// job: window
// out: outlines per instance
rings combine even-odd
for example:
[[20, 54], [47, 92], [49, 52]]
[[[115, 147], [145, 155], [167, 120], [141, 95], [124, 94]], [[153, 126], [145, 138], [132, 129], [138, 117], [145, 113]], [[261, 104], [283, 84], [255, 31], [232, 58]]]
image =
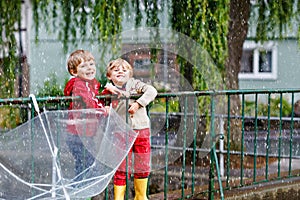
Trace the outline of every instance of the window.
[[275, 43], [273, 42], [268, 42], [264, 44], [259, 44], [254, 42], [246, 41], [244, 44], [243, 48], [243, 52], [241, 62], [241, 67], [239, 75], [240, 80], [241, 79], [276, 79], [277, 77], [277, 47]]
[[144, 70], [149, 71], [149, 66], [151, 63], [150, 58], [145, 57], [147, 58], [142, 58], [134, 60], [133, 65], [134, 65], [134, 69], [137, 70]]
[[134, 71], [133, 69], [134, 75], [134, 77], [146, 82], [149, 78], [151, 74], [151, 71], [152, 67], [150, 57], [149, 58], [147, 54], [145, 55], [138, 55], [140, 56], [134, 59], [133, 60], [133, 65]]

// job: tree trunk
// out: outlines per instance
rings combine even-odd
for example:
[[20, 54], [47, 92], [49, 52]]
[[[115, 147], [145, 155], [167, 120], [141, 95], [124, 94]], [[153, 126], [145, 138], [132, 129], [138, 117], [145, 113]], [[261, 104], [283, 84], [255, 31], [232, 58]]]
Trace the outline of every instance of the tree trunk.
[[[226, 75], [225, 80], [227, 89], [239, 89], [239, 83], [238, 76], [240, 69], [240, 63], [242, 55], [243, 49], [243, 44], [246, 38], [248, 30], [248, 22], [250, 15], [250, 0], [230, 0], [230, 9], [229, 13], [230, 17], [228, 34], [227, 38], [228, 50], [228, 58], [225, 64], [226, 70]], [[241, 136], [240, 131], [241, 133], [241, 121], [237, 119], [233, 119], [231, 122], [231, 142], [236, 142], [231, 145], [234, 149], [238, 148], [239, 143]], [[233, 95], [230, 100], [231, 102], [231, 110], [230, 108], [231, 115], [240, 115], [240, 111], [241, 103], [238, 95]]]

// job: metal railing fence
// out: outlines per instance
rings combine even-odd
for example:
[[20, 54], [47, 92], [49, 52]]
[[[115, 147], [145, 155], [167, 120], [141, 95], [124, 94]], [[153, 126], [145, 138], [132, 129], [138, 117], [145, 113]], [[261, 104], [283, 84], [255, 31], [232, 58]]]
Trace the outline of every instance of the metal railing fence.
[[[241, 188], [251, 185], [298, 176], [300, 167], [300, 141], [300, 123], [295, 105], [300, 89], [279, 89], [275, 90], [239, 90], [203, 91], [168, 93], [160, 93], [148, 109], [152, 125], [152, 147], [153, 151], [163, 152], [165, 156], [159, 161], [160, 167], [153, 167], [149, 183], [149, 197], [164, 199], [174, 198], [179, 199], [194, 197], [204, 197], [210, 199], [220, 198], [224, 199], [225, 192], [234, 188]], [[8, 99], [0, 99], [0, 110], [4, 114], [3, 110], [14, 109], [18, 112], [19, 124], [28, 120], [36, 114], [29, 98], [10, 98]], [[42, 97], [37, 99], [41, 109], [67, 109], [69, 103], [74, 97]], [[103, 194], [107, 200], [111, 194], [111, 186]], [[236, 108], [235, 98], [240, 98], [240, 107]], [[1, 135], [8, 130], [1, 127]], [[285, 114], [287, 109], [291, 109], [289, 115]], [[260, 115], [261, 109], [265, 112], [264, 116]], [[125, 197], [130, 198], [129, 191]], [[0, 115], [0, 121], [5, 117]], [[232, 110], [239, 111], [233, 114]], [[248, 107], [250, 102], [253, 107]]]

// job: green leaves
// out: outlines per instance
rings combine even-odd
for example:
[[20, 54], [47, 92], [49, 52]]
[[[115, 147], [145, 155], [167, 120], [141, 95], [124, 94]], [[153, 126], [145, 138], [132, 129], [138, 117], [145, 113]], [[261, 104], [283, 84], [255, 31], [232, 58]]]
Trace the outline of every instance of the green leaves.
[[253, 6], [253, 14], [257, 13], [255, 17], [258, 20], [253, 23], [257, 23], [256, 34], [256, 41], [263, 41], [270, 40], [278, 38], [283, 39], [290, 30], [292, 30], [293, 22], [299, 22], [296, 17], [299, 17], [299, 12], [296, 6], [297, 4], [299, 7], [299, 1], [296, 5], [296, 1], [286, 1], [282, 0], [270, 1], [259, 0], [257, 5]]
[[[227, 55], [227, 42], [226, 37], [228, 32], [229, 10], [229, 0], [219, 0], [215, 1], [203, 0], [191, 0], [187, 1], [172, 1], [172, 16], [171, 18], [172, 28], [179, 32], [184, 34], [194, 39], [202, 47], [204, 51], [207, 51], [212, 58], [214, 62], [219, 68], [222, 72], [224, 70], [224, 66]], [[199, 76], [204, 75], [198, 73], [194, 70], [193, 80], [194, 86], [200, 86], [201, 84], [201, 89], [206, 89], [202, 87], [206, 84], [201, 82], [204, 80]], [[183, 65], [182, 68], [189, 67], [189, 65]]]
[[[67, 53], [69, 43], [72, 42], [75, 46], [79, 43], [84, 40], [103, 42], [107, 41], [112, 38], [111, 36], [115, 35], [121, 32], [121, 26], [123, 10], [127, 1], [103, 0], [95, 1], [78, 0], [66, 1], [50, 0], [46, 1], [32, 0], [34, 21], [36, 29], [36, 37], [38, 40], [38, 28], [41, 23], [45, 26], [46, 30], [53, 33], [57, 33], [59, 39], [63, 44]], [[111, 42], [115, 45], [115, 39]]]
[[57, 78], [56, 74], [50, 74], [48, 78], [45, 80], [44, 81], [43, 86], [38, 86], [38, 89], [37, 96], [41, 97], [52, 96], [50, 97], [57, 96], [62, 96], [64, 95], [62, 86], [58, 84]]
[[[177, 1], [167, 0], [163, 1], [153, 0], [96, 0], [30, 0], [33, 15], [33, 19], [35, 30], [35, 39], [38, 43], [39, 35], [39, 28], [43, 25], [47, 31], [57, 34], [58, 38], [63, 44], [66, 52], [69, 49], [68, 44], [76, 45], [84, 40], [101, 43], [108, 42], [112, 45], [113, 54], [119, 47], [118, 38], [113, 36], [119, 35], [122, 31], [122, 21], [128, 16], [135, 21], [135, 26], [138, 27], [142, 25], [144, 15], [145, 17], [146, 26], [153, 27], [159, 27], [162, 11], [166, 8], [173, 29], [192, 38], [207, 50], [215, 63], [224, 72], [224, 65], [227, 55], [227, 40], [229, 17], [229, 6], [230, 0], [195, 0]], [[300, 4], [297, 0], [292, 1], [276, 0], [272, 1], [258, 0], [255, 6], [253, 4], [254, 22], [256, 26], [257, 41], [264, 41], [275, 37], [284, 38], [289, 28], [298, 29], [298, 37], [300, 42], [300, 30], [299, 26]], [[13, 88], [12, 85], [15, 78], [12, 72], [18, 68], [18, 46], [16, 38], [19, 27], [21, 16], [21, 5], [23, 1], [14, 1], [0, 0], [1, 11], [0, 16], [1, 21], [0, 32], [2, 36], [0, 39], [1, 58], [9, 58], [11, 62], [6, 62], [4, 71], [4, 65], [2, 61], [3, 68], [0, 72], [10, 79], [8, 87]], [[159, 37], [159, 33], [153, 33], [154, 39]], [[8, 95], [12, 96], [13, 92]]]
[[18, 56], [17, 47], [18, 46], [16, 37], [18, 34], [19, 29], [21, 29], [20, 24], [21, 26], [21, 6], [20, 1], [13, 1], [8, 3], [6, 0], [0, 0], [1, 7], [0, 18], [0, 32], [2, 36], [0, 40], [0, 54], [1, 52], [0, 59], [0, 93], [2, 98], [7, 97], [12, 97], [14, 94], [14, 85], [16, 78], [16, 74], [19, 64]]

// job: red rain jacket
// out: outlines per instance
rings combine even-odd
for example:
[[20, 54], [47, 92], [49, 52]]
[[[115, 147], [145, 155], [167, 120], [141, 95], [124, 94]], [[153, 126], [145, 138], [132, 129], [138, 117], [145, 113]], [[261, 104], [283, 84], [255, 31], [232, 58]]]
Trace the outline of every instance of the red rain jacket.
[[[99, 93], [100, 83], [95, 79], [91, 80], [87, 80], [76, 77], [72, 77], [67, 83], [64, 90], [64, 96], [80, 96], [81, 98], [70, 103], [69, 109], [76, 109], [100, 108], [104, 108], [103, 102], [96, 98]], [[80, 115], [80, 113], [74, 112], [70, 112], [69, 119], [70, 123], [68, 125], [68, 131], [74, 134], [84, 135], [89, 136], [93, 136], [97, 128], [97, 118], [99, 118], [99, 115], [92, 114], [88, 114], [84, 113], [84, 115]], [[82, 120], [86, 122], [82, 124]], [[81, 121], [81, 123], [78, 122]]]

